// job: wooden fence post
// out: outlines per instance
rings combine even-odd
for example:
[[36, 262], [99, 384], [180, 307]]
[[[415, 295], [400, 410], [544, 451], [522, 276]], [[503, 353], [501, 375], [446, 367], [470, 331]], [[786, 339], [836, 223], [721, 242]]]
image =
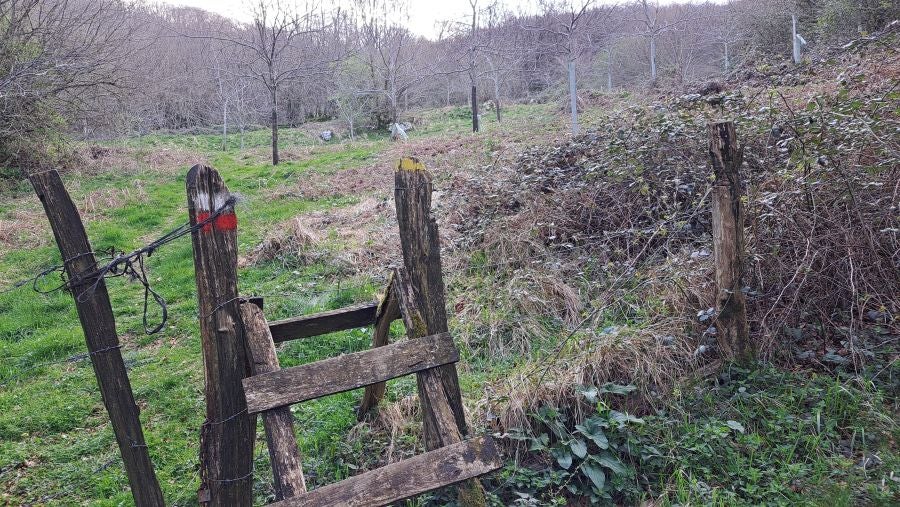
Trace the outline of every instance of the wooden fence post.
[[[236, 239], [237, 219], [233, 209], [228, 210], [191, 234], [192, 238], [205, 378], [206, 420], [201, 430], [200, 457], [201, 488], [198, 496], [201, 504], [215, 506], [248, 506], [252, 504], [252, 460], [256, 417], [248, 415], [241, 380], [249, 375], [244, 333], [240, 318], [237, 282], [237, 246]], [[189, 171], [186, 181], [190, 222], [192, 226], [207, 219], [226, 205], [231, 195], [216, 170], [198, 164]]]
[[742, 291], [743, 285], [745, 246], [743, 225], [744, 221], [740, 172], [743, 150], [739, 147], [733, 122], [722, 122], [709, 124], [709, 153], [715, 177], [712, 205], [712, 226], [717, 294], [716, 298], [717, 320], [717, 341], [724, 357], [745, 361], [753, 360], [755, 354], [749, 335], [745, 297]]
[[122, 357], [109, 296], [104, 281], [96, 279], [96, 260], [78, 212], [65, 188], [57, 171], [52, 170], [31, 174], [29, 178], [44, 208], [63, 259], [93, 367], [104, 403], [120, 450], [136, 506], [164, 506], [163, 496], [157, 480], [141, 428], [139, 414]]
[[[445, 293], [440, 255], [440, 241], [436, 222], [431, 212], [432, 177], [421, 162], [413, 158], [402, 158], [399, 163], [395, 176], [395, 200], [401, 245], [405, 268], [395, 282], [398, 291], [409, 290], [414, 292], [408, 300], [418, 303], [416, 315], [404, 315], [408, 335], [413, 338], [448, 332]], [[455, 442], [445, 441], [447, 434], [452, 440], [468, 434], [455, 364], [449, 364], [419, 374], [418, 391], [423, 410], [423, 421], [426, 449], [433, 450]], [[485, 494], [479, 480], [471, 479], [459, 485], [459, 503], [464, 506], [485, 505]], [[458, 430], [458, 437], [451, 432], [442, 432], [441, 408], [444, 397], [448, 402]], [[443, 396], [434, 396], [435, 390], [442, 391]]]

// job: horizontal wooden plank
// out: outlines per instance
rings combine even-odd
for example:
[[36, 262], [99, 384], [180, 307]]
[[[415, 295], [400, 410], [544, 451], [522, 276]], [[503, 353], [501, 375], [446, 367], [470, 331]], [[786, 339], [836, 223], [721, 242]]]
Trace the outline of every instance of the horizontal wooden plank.
[[373, 349], [250, 377], [243, 380], [248, 410], [251, 414], [366, 386], [442, 365], [457, 362], [460, 357], [449, 333], [442, 333], [415, 340], [409, 340]]
[[280, 507], [307, 507], [333, 505], [360, 507], [370, 507], [381, 506], [488, 473], [501, 467], [502, 462], [493, 439], [485, 437], [465, 441], [444, 447], [332, 484], [324, 486], [302, 495], [270, 505]]
[[335, 310], [270, 322], [270, 330], [274, 341], [278, 343], [296, 339], [315, 336], [344, 330], [372, 325], [375, 321], [378, 303], [373, 302], [355, 305]]

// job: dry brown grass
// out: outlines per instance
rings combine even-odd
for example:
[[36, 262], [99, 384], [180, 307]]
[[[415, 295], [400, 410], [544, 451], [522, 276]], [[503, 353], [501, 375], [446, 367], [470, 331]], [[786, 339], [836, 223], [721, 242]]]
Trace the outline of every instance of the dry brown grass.
[[386, 200], [369, 197], [352, 206], [308, 213], [297, 216], [281, 224], [246, 256], [240, 259], [239, 264], [245, 266], [274, 261], [279, 261], [285, 266], [297, 263], [302, 265], [324, 260], [348, 272], [371, 272], [376, 269], [385, 267], [399, 257], [399, 239], [393, 217], [393, 209]]

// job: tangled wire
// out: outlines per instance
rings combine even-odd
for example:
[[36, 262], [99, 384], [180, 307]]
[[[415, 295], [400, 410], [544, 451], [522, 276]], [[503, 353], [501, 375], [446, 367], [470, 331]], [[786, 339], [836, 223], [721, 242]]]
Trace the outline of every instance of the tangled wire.
[[[227, 211], [232, 210], [237, 199], [235, 196], [229, 196], [225, 203], [203, 220], [193, 225], [184, 223], [155, 240], [128, 253], [111, 248], [105, 251], [97, 252], [93, 251], [80, 253], [65, 260], [60, 264], [52, 266], [29, 278], [18, 282], [3, 292], [8, 292], [29, 284], [36, 293], [47, 294], [62, 290], [74, 291], [79, 288], [85, 288], [75, 296], [78, 302], [83, 302], [92, 296], [105, 279], [127, 276], [131, 280], [140, 283], [144, 288], [143, 305], [143, 325], [147, 334], [155, 334], [164, 328], [168, 320], [168, 311], [165, 299], [151, 287], [145, 268], [145, 258], [149, 258], [159, 248], [178, 239], [201, 229]], [[111, 260], [101, 266], [95, 263], [92, 268], [76, 272], [71, 263], [86, 256], [93, 256], [98, 253], [102, 253]], [[151, 296], [160, 309], [161, 315], [160, 322], [154, 326], [150, 326], [148, 316], [149, 301]], [[61, 283], [50, 289], [43, 288], [43, 281], [54, 272], [59, 274]]]

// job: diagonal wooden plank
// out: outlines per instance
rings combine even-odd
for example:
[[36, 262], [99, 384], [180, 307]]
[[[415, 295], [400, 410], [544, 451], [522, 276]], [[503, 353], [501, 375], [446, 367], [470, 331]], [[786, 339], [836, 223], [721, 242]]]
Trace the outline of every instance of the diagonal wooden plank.
[[295, 339], [310, 337], [350, 329], [368, 326], [376, 322], [378, 303], [373, 302], [354, 305], [349, 307], [271, 322], [269, 323], [270, 329], [274, 342], [279, 343]]
[[321, 487], [298, 497], [271, 504], [275, 507], [316, 507], [330, 505], [354, 507], [373, 507], [387, 505], [400, 500], [485, 474], [501, 467], [502, 462], [493, 440], [489, 438], [476, 438], [437, 449], [336, 483]]
[[243, 382], [248, 411], [254, 413], [354, 389], [458, 361], [459, 355], [451, 336], [446, 332], [419, 339], [401, 342], [373, 349], [246, 378]]
[[[293, 416], [288, 406], [263, 412], [262, 416], [273, 473], [276, 499], [290, 498], [306, 492], [306, 487], [302, 469], [302, 462], [294, 431]], [[240, 306], [241, 319], [244, 329], [250, 361], [251, 374], [255, 375], [281, 370], [273, 341], [261, 308], [255, 304], [245, 303]]]
[[[373, 348], [388, 345], [389, 341], [389, 333], [391, 322], [400, 317], [399, 303], [394, 288], [396, 274], [392, 273], [387, 284], [384, 297], [379, 305], [373, 332]], [[386, 382], [381, 382], [366, 387], [363, 397], [357, 412], [358, 419], [362, 420], [365, 415], [381, 401], [386, 391]]]

